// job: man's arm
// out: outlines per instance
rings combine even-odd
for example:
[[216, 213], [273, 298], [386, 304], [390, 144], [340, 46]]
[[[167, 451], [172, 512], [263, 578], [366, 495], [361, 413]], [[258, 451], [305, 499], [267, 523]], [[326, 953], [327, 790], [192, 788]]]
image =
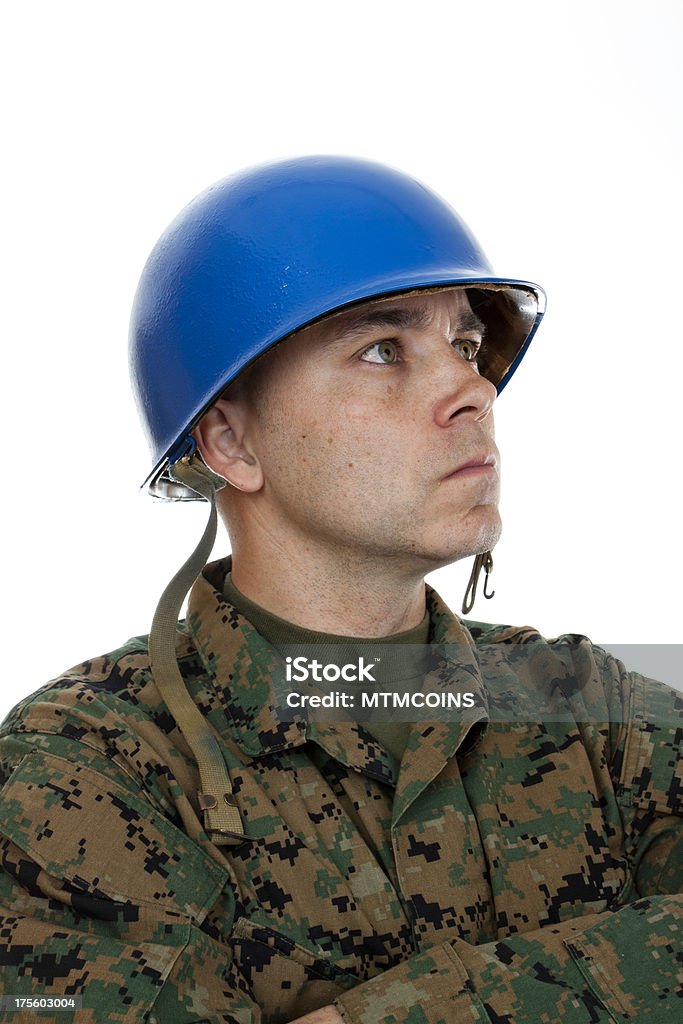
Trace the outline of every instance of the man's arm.
[[564, 1024], [623, 1021], [669, 1021], [680, 1011], [683, 994], [680, 961], [683, 933], [683, 899], [679, 896], [662, 896], [638, 901], [621, 911], [597, 914], [474, 947], [460, 940], [436, 946], [341, 996], [335, 1003], [344, 1020], [356, 1024], [378, 1024], [383, 1021], [410, 1022], [418, 1012], [421, 1024], [453, 1024], [465, 1022], [532, 1024], [560, 1021]]
[[[52, 1016], [41, 1011], [41, 1019], [99, 1024], [111, 1021], [186, 1024], [201, 1021], [259, 1024], [261, 1015], [231, 962], [230, 948], [201, 923], [224, 888], [225, 872], [194, 842], [151, 806], [139, 789], [111, 763], [106, 774], [92, 767], [98, 757], [91, 748], [78, 755], [78, 743], [66, 744], [62, 737], [13, 736], [4, 746], [17, 762], [0, 793], [0, 962], [3, 994], [26, 997], [75, 996], [82, 1000], [82, 1008], [72, 1018], [59, 1011]], [[22, 1014], [0, 1012], [0, 1019], [19, 1024]]]
[[436, 945], [340, 996], [334, 1003], [348, 1024], [402, 1023], [417, 1020], [422, 1024], [451, 1024], [460, 1020], [485, 1024], [536, 1024], [540, 1021], [586, 1022], [667, 1021], [680, 1014], [683, 1003], [683, 973], [681, 966], [683, 919], [683, 870], [682, 766], [679, 749], [683, 741], [682, 698], [675, 690], [626, 670], [620, 664], [598, 651], [612, 723], [609, 727], [610, 768], [624, 836], [624, 855], [630, 870], [630, 881], [613, 908], [474, 947], [461, 940]]

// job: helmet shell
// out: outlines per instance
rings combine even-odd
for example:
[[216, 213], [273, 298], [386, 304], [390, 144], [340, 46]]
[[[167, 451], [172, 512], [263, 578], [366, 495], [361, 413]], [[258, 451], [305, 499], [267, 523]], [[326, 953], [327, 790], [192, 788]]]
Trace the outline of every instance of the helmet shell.
[[189, 497], [181, 489], [162, 485], [168, 467], [187, 450], [189, 432], [227, 385], [260, 354], [295, 331], [336, 310], [364, 300], [442, 284], [517, 286], [536, 299], [532, 320], [496, 385], [502, 391], [520, 360], [542, 316], [544, 296], [537, 284], [496, 277], [479, 244], [458, 215], [442, 198], [414, 178], [386, 166], [352, 158], [309, 156], [259, 166], [236, 174], [209, 187], [184, 208], [159, 239], [144, 268], [135, 297], [130, 325], [130, 369], [134, 392], [151, 450], [153, 468], [147, 479], [151, 492], [164, 497]]

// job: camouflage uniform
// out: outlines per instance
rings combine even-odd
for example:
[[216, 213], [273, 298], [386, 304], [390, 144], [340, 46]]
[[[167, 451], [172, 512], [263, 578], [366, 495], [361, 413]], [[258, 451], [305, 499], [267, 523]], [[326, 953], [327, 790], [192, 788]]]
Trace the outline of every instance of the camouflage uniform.
[[[14, 709], [3, 729], [2, 851], [0, 943], [5, 993], [81, 993], [84, 1008], [72, 1016], [77, 1022], [280, 1022], [334, 1001], [348, 1023], [552, 1022], [669, 1021], [683, 1008], [681, 970], [681, 699], [673, 690], [631, 672], [585, 640], [574, 646], [581, 660], [582, 698], [602, 709], [602, 727], [576, 719], [533, 725], [492, 721], [476, 658], [479, 645], [537, 644], [537, 681], [569, 695], [572, 669], [564, 640], [544, 641], [531, 630], [460, 622], [428, 591], [433, 641], [465, 644], [472, 657], [450, 668], [479, 693], [481, 714], [467, 719], [414, 727], [400, 767], [360, 724], [280, 724], [270, 708], [273, 651], [222, 595], [226, 561], [208, 566], [192, 590], [186, 623], [179, 627], [178, 656], [190, 693], [221, 739], [248, 840], [219, 850], [203, 834], [193, 759], [151, 678], [145, 637], [68, 672]], [[36, 1019], [9, 1012], [3, 1020]]]

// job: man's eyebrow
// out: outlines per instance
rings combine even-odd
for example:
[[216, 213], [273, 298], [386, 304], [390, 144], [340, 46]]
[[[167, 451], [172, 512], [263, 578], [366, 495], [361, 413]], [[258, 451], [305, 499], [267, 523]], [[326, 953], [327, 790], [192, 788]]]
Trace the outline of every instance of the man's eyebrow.
[[483, 339], [486, 332], [486, 326], [480, 318], [469, 308], [459, 319], [456, 328], [457, 333], [464, 332], [479, 333]]
[[[360, 311], [354, 316], [350, 315], [332, 331], [329, 338], [331, 342], [340, 342], [381, 328], [396, 329], [425, 328], [430, 324], [431, 316], [428, 310], [416, 308], [414, 309], [396, 309]], [[475, 313], [468, 309], [458, 316], [456, 334], [462, 331], [478, 333], [483, 337], [486, 327]]]
[[379, 328], [399, 329], [416, 328], [422, 328], [428, 325], [430, 318], [428, 310], [415, 308], [416, 309], [403, 309], [369, 310], [359, 311], [354, 315], [349, 314], [331, 333], [331, 341], [343, 341], [349, 337], [371, 332]]

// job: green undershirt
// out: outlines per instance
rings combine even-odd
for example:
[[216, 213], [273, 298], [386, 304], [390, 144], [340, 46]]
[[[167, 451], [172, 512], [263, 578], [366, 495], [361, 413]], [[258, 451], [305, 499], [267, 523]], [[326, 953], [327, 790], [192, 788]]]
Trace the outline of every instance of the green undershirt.
[[[251, 600], [239, 591], [228, 574], [225, 579], [224, 594], [229, 601], [254, 627], [265, 640], [279, 651], [288, 645], [311, 644], [321, 645], [332, 644], [349, 649], [339, 653], [344, 660], [353, 661], [366, 644], [415, 645], [416, 657], [421, 658], [418, 647], [428, 644], [430, 624], [428, 612], [416, 627], [403, 632], [380, 638], [357, 638], [315, 631], [293, 624], [271, 613]], [[400, 763], [404, 751], [411, 725], [405, 722], [375, 722], [365, 725], [393, 757]], [[420, 663], [406, 664], [406, 658], [391, 650], [387, 658], [383, 659], [383, 672], [387, 672], [392, 678], [392, 684], [399, 690], [401, 682], [406, 681], [421, 673]]]

